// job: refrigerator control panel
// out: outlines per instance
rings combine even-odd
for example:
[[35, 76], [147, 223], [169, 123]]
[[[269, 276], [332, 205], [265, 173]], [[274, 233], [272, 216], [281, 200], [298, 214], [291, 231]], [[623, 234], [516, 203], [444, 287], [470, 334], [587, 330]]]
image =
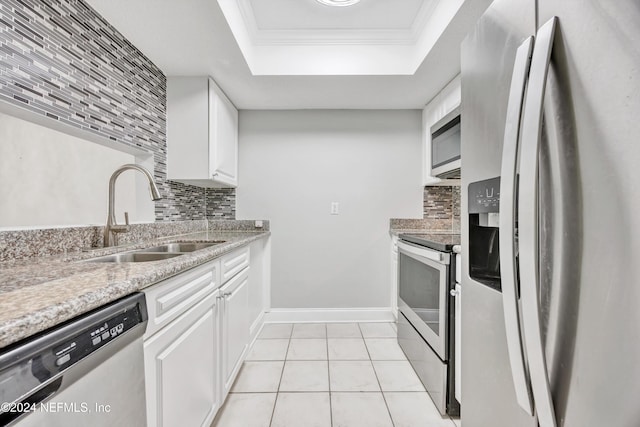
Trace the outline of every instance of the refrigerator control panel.
[[497, 177], [486, 180], [470, 183], [468, 189], [468, 207], [469, 213], [495, 213], [499, 212], [500, 192], [500, 177]]

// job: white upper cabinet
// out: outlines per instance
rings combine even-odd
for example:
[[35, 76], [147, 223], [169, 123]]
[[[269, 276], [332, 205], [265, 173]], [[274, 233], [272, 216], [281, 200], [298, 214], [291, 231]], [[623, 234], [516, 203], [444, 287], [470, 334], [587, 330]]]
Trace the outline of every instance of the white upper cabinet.
[[423, 185], [451, 184], [455, 180], [443, 180], [431, 175], [431, 157], [432, 153], [431, 136], [431, 127], [437, 123], [455, 110], [460, 108], [461, 102], [461, 84], [460, 75], [458, 75], [439, 92], [426, 106], [423, 110], [422, 122], [423, 140]]
[[237, 186], [238, 159], [238, 113], [236, 108], [211, 78], [205, 77], [167, 77], [167, 119], [168, 179], [197, 186], [215, 188]]

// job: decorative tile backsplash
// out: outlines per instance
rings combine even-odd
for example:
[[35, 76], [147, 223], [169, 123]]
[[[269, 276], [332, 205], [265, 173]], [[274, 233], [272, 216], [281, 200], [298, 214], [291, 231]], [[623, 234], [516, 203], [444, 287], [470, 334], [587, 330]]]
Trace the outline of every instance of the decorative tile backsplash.
[[210, 217], [230, 219], [235, 218], [235, 190], [207, 190], [166, 180], [167, 149], [166, 144], [166, 79], [162, 71], [89, 6], [81, 0], [1, 0], [0, 5], [0, 100], [18, 106], [45, 117], [145, 151], [154, 156], [154, 175], [164, 198], [155, 204], [156, 221], [170, 221]]
[[461, 194], [459, 186], [426, 186], [424, 189], [424, 219], [438, 220], [444, 224], [451, 224], [450, 226], [453, 231], [460, 231], [460, 202]]
[[236, 196], [235, 189], [230, 188], [228, 189], [207, 189], [206, 194], [206, 215], [208, 220], [227, 219], [235, 219], [236, 202]]

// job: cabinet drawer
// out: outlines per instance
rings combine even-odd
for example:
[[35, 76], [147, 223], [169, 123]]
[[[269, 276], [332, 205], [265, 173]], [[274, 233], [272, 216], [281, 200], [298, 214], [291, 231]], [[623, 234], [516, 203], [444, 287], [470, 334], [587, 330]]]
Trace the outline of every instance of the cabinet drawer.
[[221, 258], [221, 284], [225, 283], [245, 268], [249, 266], [250, 254], [249, 246], [248, 246], [235, 250]]
[[145, 290], [149, 319], [145, 336], [145, 340], [200, 301], [208, 294], [220, 286], [220, 262], [216, 260], [187, 272], [166, 280]]

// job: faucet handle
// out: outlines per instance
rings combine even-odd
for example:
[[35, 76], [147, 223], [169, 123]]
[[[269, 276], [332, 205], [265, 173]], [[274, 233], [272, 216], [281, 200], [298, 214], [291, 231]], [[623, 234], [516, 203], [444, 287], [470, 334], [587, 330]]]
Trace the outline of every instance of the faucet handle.
[[129, 216], [128, 212], [124, 212], [125, 224], [115, 224], [109, 225], [109, 230], [113, 233], [126, 233], [130, 231]]

